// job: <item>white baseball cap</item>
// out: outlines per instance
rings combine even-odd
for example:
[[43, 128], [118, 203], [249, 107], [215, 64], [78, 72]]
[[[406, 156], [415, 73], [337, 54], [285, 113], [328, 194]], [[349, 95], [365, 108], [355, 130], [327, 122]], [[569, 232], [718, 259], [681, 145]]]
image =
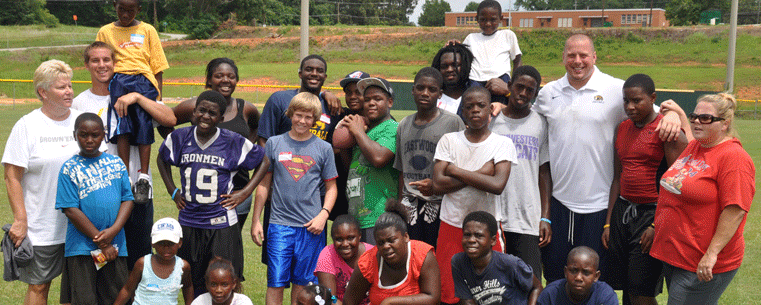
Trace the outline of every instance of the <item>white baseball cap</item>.
[[151, 243], [154, 244], [160, 241], [166, 240], [174, 243], [178, 243], [182, 237], [182, 230], [180, 225], [178, 221], [172, 218], [168, 217], [159, 220], [153, 225], [151, 233]]

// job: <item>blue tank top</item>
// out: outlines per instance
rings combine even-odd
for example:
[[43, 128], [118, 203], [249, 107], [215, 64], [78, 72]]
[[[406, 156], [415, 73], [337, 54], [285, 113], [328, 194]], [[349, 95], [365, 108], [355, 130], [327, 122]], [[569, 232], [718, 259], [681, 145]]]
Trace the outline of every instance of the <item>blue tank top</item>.
[[160, 278], [153, 273], [151, 258], [152, 254], [147, 254], [144, 258], [144, 265], [142, 273], [142, 278], [136, 290], [133, 304], [137, 305], [148, 304], [177, 305], [179, 293], [182, 286], [181, 282], [183, 271], [183, 260], [179, 257], [175, 255], [175, 263], [173, 272], [165, 279]]

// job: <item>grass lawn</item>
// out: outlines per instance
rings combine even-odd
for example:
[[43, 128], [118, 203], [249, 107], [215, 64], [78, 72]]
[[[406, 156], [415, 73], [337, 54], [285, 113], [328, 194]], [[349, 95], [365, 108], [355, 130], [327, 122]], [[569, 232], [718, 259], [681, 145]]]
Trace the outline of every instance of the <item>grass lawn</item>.
[[[761, 216], [759, 216], [759, 196], [755, 197], [747, 222], [745, 232], [746, 250], [743, 266], [721, 299], [721, 304], [756, 304], [761, 294], [756, 288], [761, 286], [761, 270], [758, 266], [761, 259]], [[256, 304], [263, 304], [266, 287], [266, 268], [260, 261], [261, 249], [253, 243], [248, 233], [250, 229], [250, 221], [246, 222], [243, 238], [246, 267], [243, 274], [247, 279], [244, 283], [244, 293], [250, 297]], [[745, 148], [754, 160], [756, 168], [761, 167], [761, 128], [758, 121], [746, 120], [738, 120], [737, 125]], [[0, 141], [4, 147], [11, 129], [18, 119], [32, 110], [39, 107], [39, 103], [13, 106], [0, 106], [0, 110], [3, 114], [0, 118]], [[164, 189], [159, 177], [155, 174], [154, 178], [156, 183], [154, 203], [155, 209], [154, 220], [164, 217], [177, 217], [177, 210]], [[19, 304], [23, 301], [26, 285], [17, 281], [0, 285], [0, 304]], [[2, 203], [0, 207], [0, 224], [11, 223], [13, 219], [8, 203]], [[59, 297], [60, 279], [55, 279], [50, 294], [50, 304], [56, 304]], [[392, 111], [393, 116], [399, 120], [413, 112], [411, 111]], [[5, 187], [0, 187], [0, 200], [6, 202], [7, 195]], [[666, 303], [665, 293], [658, 298], [661, 305]], [[158, 144], [153, 146], [153, 156], [157, 154]], [[152, 165], [154, 173], [158, 173], [153, 163]], [[759, 189], [759, 183], [757, 179], [755, 188]]]

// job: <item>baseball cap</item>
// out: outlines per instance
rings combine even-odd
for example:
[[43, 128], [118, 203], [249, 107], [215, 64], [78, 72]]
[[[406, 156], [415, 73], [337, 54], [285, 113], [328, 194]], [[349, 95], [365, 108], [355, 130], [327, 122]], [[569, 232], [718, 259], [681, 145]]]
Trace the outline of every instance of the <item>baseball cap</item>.
[[340, 81], [340, 85], [343, 89], [344, 88], [351, 82], [357, 82], [365, 78], [369, 78], [370, 76], [369, 74], [362, 71], [357, 70], [346, 75], [345, 78]]
[[392, 87], [388, 81], [382, 78], [372, 77], [360, 80], [357, 84], [358, 89], [360, 93], [364, 94], [366, 88], [373, 86], [379, 87], [388, 93], [393, 98], [394, 95]]
[[159, 220], [153, 225], [151, 233], [151, 243], [154, 244], [160, 241], [166, 240], [174, 243], [178, 243], [182, 237], [182, 230], [180, 225], [177, 220], [167, 217], [169, 218], [163, 218]]

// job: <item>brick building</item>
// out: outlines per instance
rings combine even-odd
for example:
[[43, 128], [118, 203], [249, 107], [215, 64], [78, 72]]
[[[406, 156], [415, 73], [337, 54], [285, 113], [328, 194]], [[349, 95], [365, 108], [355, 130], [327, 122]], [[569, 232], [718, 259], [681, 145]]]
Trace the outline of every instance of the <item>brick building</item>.
[[[503, 12], [502, 26], [521, 28], [574, 28], [601, 27], [604, 22], [610, 22], [613, 27], [637, 27], [648, 26], [652, 13], [652, 27], [665, 27], [670, 25], [665, 16], [665, 10], [659, 8], [649, 9], [604, 9], [604, 20], [602, 10], [557, 10], [535, 11], [519, 11]], [[447, 12], [445, 16], [445, 26], [452, 27], [465, 27], [478, 26], [476, 19], [476, 12]]]

